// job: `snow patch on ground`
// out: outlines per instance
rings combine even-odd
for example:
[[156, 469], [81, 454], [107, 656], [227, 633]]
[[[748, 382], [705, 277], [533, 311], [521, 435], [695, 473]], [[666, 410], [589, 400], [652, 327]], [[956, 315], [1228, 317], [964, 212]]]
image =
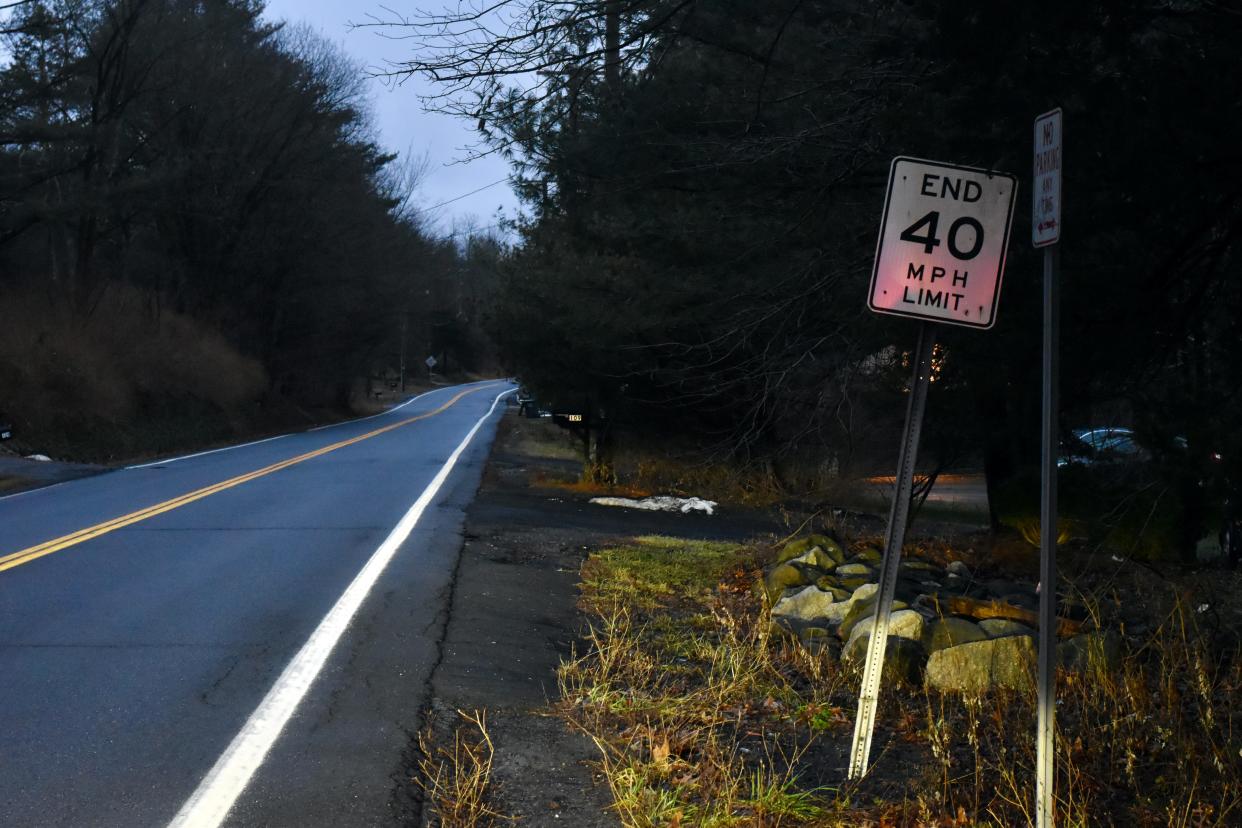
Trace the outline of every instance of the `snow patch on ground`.
[[599, 497], [591, 499], [592, 504], [654, 511], [677, 512], [687, 514], [694, 511], [702, 511], [709, 515], [713, 514], [717, 503], [695, 497], [683, 498], [667, 496], [647, 497], [640, 500], [636, 499], [615, 497]]

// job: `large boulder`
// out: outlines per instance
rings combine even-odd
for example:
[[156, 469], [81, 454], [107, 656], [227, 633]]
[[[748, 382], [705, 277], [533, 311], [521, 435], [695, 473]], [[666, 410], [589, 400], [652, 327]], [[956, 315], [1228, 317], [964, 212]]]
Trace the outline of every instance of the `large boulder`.
[[927, 687], [943, 691], [971, 694], [979, 694], [993, 688], [1005, 688], [1030, 692], [1034, 685], [1034, 670], [1037, 652], [1034, 640], [1031, 636], [1009, 636], [951, 646], [931, 653], [925, 666], [925, 682]]
[[848, 602], [838, 602], [832, 592], [827, 592], [813, 585], [785, 593], [772, 608], [773, 618], [783, 618], [807, 622], [844, 617], [848, 609]]
[[[857, 593], [852, 601], [852, 605], [843, 618], [837, 632], [838, 636], [844, 640], [848, 640], [856, 624], [865, 618], [874, 616], [878, 598], [874, 590], [869, 592], [865, 598], [857, 598]], [[894, 600], [892, 604], [892, 611], [907, 609], [908, 605], [904, 601]]]
[[952, 617], [943, 617], [932, 620], [925, 627], [923, 642], [925, 647], [930, 654], [946, 648], [989, 639], [988, 635], [975, 623], [964, 619]]
[[[906, 638], [890, 635], [887, 639], [881, 681], [885, 684], [905, 684], [917, 687], [922, 681], [924, 668], [927, 662], [927, 654], [919, 642]], [[860, 668], [865, 666], [866, 651], [868, 640], [867, 635], [856, 639], [842, 650], [842, 661], [855, 664]]]
[[770, 568], [764, 576], [764, 588], [770, 604], [775, 605], [786, 589], [802, 586], [806, 585], [805, 576], [802, 570], [796, 566], [782, 563]]
[[[917, 611], [910, 609], [900, 609], [890, 614], [888, 633], [889, 635], [921, 642], [925, 623], [923, 616]], [[846, 646], [847, 652], [857, 639], [869, 637], [874, 623], [874, 614], [858, 621], [850, 631]]]

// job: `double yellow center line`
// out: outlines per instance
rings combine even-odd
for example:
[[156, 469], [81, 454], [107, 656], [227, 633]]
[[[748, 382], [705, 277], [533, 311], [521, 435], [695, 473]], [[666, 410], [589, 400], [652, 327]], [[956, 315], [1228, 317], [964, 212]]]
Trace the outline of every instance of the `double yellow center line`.
[[25, 564], [42, 557], [173, 510], [223, 491], [394, 430], [418, 421], [433, 417], [447, 410], [467, 395], [495, 386], [485, 385], [462, 391], [436, 409], [315, 450], [182, 495], [145, 508], [45, 542], [0, 558], [0, 572]]

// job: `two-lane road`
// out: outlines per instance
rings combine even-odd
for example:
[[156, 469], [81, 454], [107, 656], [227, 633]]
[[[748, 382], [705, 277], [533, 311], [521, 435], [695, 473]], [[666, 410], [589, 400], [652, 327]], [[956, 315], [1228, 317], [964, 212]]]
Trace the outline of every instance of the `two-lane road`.
[[155, 826], [169, 825], [385, 825], [408, 816], [408, 755], [428, 675], [439, 657], [437, 642], [460, 542], [462, 511], [476, 490], [506, 383], [492, 382], [437, 390], [379, 416], [239, 447], [122, 470], [0, 500], [0, 825]]

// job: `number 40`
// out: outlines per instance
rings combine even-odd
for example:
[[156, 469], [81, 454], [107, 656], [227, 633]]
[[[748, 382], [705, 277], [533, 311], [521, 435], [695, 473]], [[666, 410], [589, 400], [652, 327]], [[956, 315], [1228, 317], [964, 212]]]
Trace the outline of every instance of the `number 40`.
[[[970, 216], [963, 216], [954, 221], [949, 229], [947, 239], [949, 252], [958, 259], [967, 260], [974, 258], [981, 250], [984, 238], [984, 231], [979, 221]], [[923, 244], [925, 253], [929, 254], [942, 243], [937, 237], [937, 230], [940, 217], [939, 211], [931, 211], [900, 233], [900, 240]], [[969, 250], [962, 250], [958, 244], [958, 237], [962, 227], [971, 227], [974, 231], [974, 241]], [[918, 231], [926, 226], [926, 235], [919, 235]]]

